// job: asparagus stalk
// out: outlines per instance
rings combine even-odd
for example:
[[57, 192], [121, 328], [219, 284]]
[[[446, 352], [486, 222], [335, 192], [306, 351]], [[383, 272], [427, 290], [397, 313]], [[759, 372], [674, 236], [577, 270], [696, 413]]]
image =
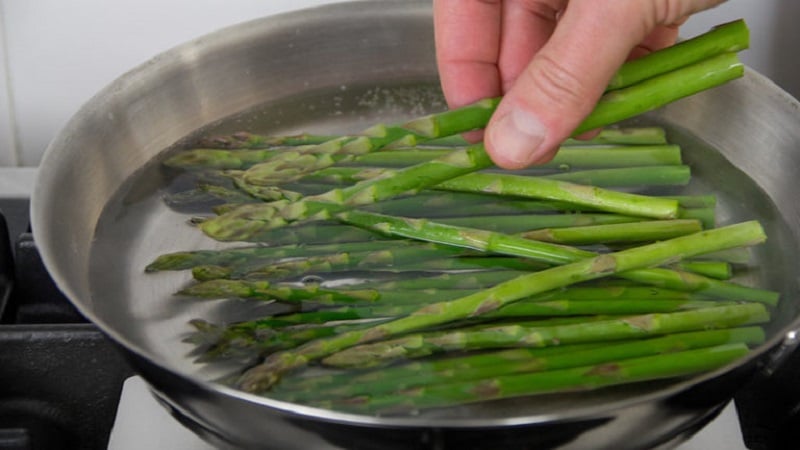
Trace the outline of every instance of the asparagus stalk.
[[701, 222], [704, 228], [712, 228], [716, 226], [716, 213], [714, 208], [680, 208], [678, 214], [678, 218], [690, 220], [697, 220]]
[[[242, 205], [227, 213], [202, 223], [201, 228], [208, 235], [219, 240], [243, 240], [257, 232], [282, 226], [297, 221], [313, 219], [328, 219], [334, 214], [354, 206], [365, 205], [403, 193], [437, 184], [442, 181], [478, 168], [486, 167], [491, 163], [482, 147], [478, 145], [433, 161], [397, 172], [391, 177], [371, 179], [343, 189], [335, 189], [326, 193], [295, 202], [278, 202]], [[537, 198], [568, 202], [616, 213], [656, 218], [675, 218], [679, 212], [677, 200], [643, 196], [576, 185], [570, 183], [509, 175], [472, 174], [468, 177], [453, 179], [440, 184], [445, 187], [471, 191], [533, 196]]]
[[716, 196], [712, 195], [680, 195], [676, 196], [666, 196], [678, 201], [681, 208], [686, 209], [712, 209], [716, 207], [717, 201]]
[[667, 198], [632, 194], [537, 177], [504, 174], [474, 173], [467, 176], [450, 179], [438, 184], [435, 188], [471, 192], [478, 192], [558, 201], [583, 206], [588, 206], [596, 210], [628, 215], [662, 219], [677, 218], [679, 205], [677, 200]]
[[[688, 184], [691, 177], [689, 166], [679, 165], [655, 166], [634, 166], [615, 168], [578, 170], [567, 172], [544, 174], [527, 171], [519, 172], [524, 175], [533, 175], [542, 178], [603, 187], [658, 186], [680, 186]], [[387, 176], [394, 172], [390, 169], [378, 167], [331, 167], [305, 177], [303, 179], [338, 184], [349, 184], [381, 176]], [[540, 166], [533, 170], [539, 172], [553, 162]], [[569, 167], [564, 164], [561, 168]]]
[[454, 351], [528, 346], [533, 347], [620, 340], [682, 332], [716, 328], [726, 328], [763, 323], [769, 320], [769, 313], [762, 304], [740, 304], [720, 306], [668, 313], [655, 313], [610, 320], [548, 327], [524, 327], [517, 324], [470, 331], [459, 330], [413, 334], [385, 341], [354, 346], [331, 355], [321, 360], [325, 365], [336, 367], [368, 367], [372, 365], [383, 364], [391, 360], [417, 358], [443, 352]]
[[691, 272], [708, 277], [721, 280], [729, 280], [733, 275], [733, 270], [729, 262], [721, 261], [682, 261], [674, 265], [676, 269], [684, 271]]
[[[299, 325], [323, 324], [329, 322], [382, 318], [387, 317], [392, 318], [401, 315], [410, 308], [403, 306], [386, 306], [371, 304], [370, 305], [354, 307], [348, 306], [281, 314], [244, 322], [239, 322], [231, 325], [227, 328], [233, 332], [238, 333], [244, 332], [253, 333], [263, 330], [271, 331], [277, 329]], [[190, 322], [198, 328], [197, 324], [206, 326], [207, 322], [200, 320], [194, 320]]]
[[555, 174], [542, 175], [543, 178], [599, 187], [627, 187], [650, 186], [683, 186], [688, 184], [691, 178], [691, 172], [689, 166], [660, 166], [632, 167], [574, 171]]
[[[680, 150], [678, 146], [663, 143], [655, 145], [580, 146], [563, 146], [552, 161], [537, 167], [546, 168], [581, 167], [587, 168], [622, 167], [681, 164]], [[196, 148], [179, 152], [164, 161], [165, 166], [193, 171], [214, 169], [221, 170], [238, 170], [247, 169], [258, 163], [264, 162], [282, 153], [278, 150], [231, 150]], [[330, 157], [336, 164], [357, 167], [402, 167], [421, 163], [442, 156], [453, 148], [425, 148], [413, 147], [356, 155], [334, 155]], [[303, 179], [318, 179], [342, 174], [330, 167], [305, 175]], [[353, 179], [356, 170], [343, 171]]]
[[340, 136], [303, 134], [280, 136], [268, 136], [255, 134], [247, 132], [238, 132], [230, 135], [222, 135], [209, 137], [202, 140], [198, 145], [218, 149], [229, 149], [287, 147], [311, 145], [317, 145], [335, 139]]
[[[362, 330], [345, 333], [329, 338], [315, 340], [291, 350], [271, 354], [263, 363], [248, 370], [240, 377], [236, 384], [242, 390], [250, 392], [265, 392], [287, 372], [350, 347], [428, 327], [440, 325], [467, 318], [479, 316], [526, 297], [579, 282], [608, 276], [618, 273], [679, 260], [699, 254], [729, 248], [760, 243], [766, 238], [758, 222], [746, 222], [739, 224], [702, 232], [611, 254], [603, 255], [519, 277], [474, 294], [451, 301], [431, 304], [418, 310], [406, 317], [384, 323]], [[756, 304], [746, 306], [762, 306]]]
[[[326, 337], [369, 326], [377, 320], [390, 320], [409, 313], [420, 305], [408, 305], [362, 307], [342, 307], [333, 312], [343, 313], [348, 311], [363, 309], [358, 321], [330, 321], [319, 326], [283, 327], [276, 329], [270, 329], [262, 327], [252, 330], [234, 327], [217, 330], [210, 324], [198, 322], [193, 323], [199, 331], [192, 339], [209, 344], [210, 348], [204, 352], [202, 360], [207, 361], [212, 359], [232, 357], [253, 357], [260, 353], [292, 348], [316, 338]], [[523, 301], [505, 307], [493, 313], [486, 315], [485, 319], [506, 319], [513, 318], [519, 320], [543, 317], [580, 317], [580, 321], [587, 321], [586, 315], [613, 315], [676, 312], [718, 306], [723, 303], [710, 301], [664, 300], [559, 300], [532, 303]], [[527, 327], [535, 325], [527, 322], [517, 322]], [[539, 325], [542, 320], [538, 320], [534, 324]], [[365, 323], [363, 319], [373, 319]], [[490, 323], [482, 326], [493, 326]]]
[[451, 272], [437, 273], [426, 276], [421, 276], [415, 272], [409, 277], [402, 276], [387, 280], [369, 281], [358, 285], [364, 287], [384, 291], [423, 289], [440, 289], [444, 288], [457, 289], [482, 289], [510, 279], [523, 274], [525, 272], [510, 270], [486, 270], [482, 271]]
[[[303, 323], [299, 325], [287, 324], [271, 325], [277, 321], [273, 319], [263, 319], [256, 321], [242, 322], [227, 326], [215, 324], [201, 320], [194, 320], [189, 323], [197, 330], [185, 340], [201, 347], [202, 354], [199, 359], [202, 362], [218, 359], [229, 359], [233, 358], [250, 360], [265, 353], [293, 347], [313, 339], [332, 335], [353, 329], [362, 328], [381, 320], [388, 320], [397, 317], [390, 314], [383, 317], [374, 313], [367, 321], [363, 320], [336, 319], [325, 321], [331, 323]], [[602, 316], [588, 317], [572, 317], [550, 318], [524, 322], [526, 326], [574, 323], [581, 321], [602, 320]], [[338, 308], [334, 310], [324, 310], [298, 314], [312, 315], [316, 314], [320, 317], [325, 314], [331, 317], [338, 317], [340, 310], [368, 310], [377, 309], [389, 311], [397, 309], [406, 309], [402, 307], [378, 307]], [[570, 351], [582, 348], [596, 347], [603, 344], [568, 345]], [[538, 349], [540, 353], [552, 354], [565, 347]]]
[[[212, 251], [179, 252], [162, 255], [147, 267], [146, 271], [177, 270], [198, 267], [224, 267], [233, 269], [225, 277], [242, 278], [249, 272], [266, 274], [272, 271], [276, 273], [288, 271], [339, 270], [346, 268], [386, 266], [390, 264], [405, 264], [409, 262], [469, 254], [427, 244], [411, 245], [405, 241], [395, 240], [374, 240], [364, 242], [345, 243], [338, 245], [318, 245], [246, 248]], [[627, 223], [642, 220], [638, 218], [611, 214], [547, 214], [543, 215], [530, 215], [441, 218], [439, 222], [447, 224], [469, 223], [489, 229], [501, 229], [506, 232], [515, 232], [542, 227], [586, 226], [593, 224]], [[291, 261], [283, 260], [292, 257]]]
[[[682, 161], [680, 153], [680, 148], [676, 145], [661, 144], [657, 145], [642, 145], [588, 146], [562, 146], [550, 162], [536, 166], [541, 169], [634, 167], [649, 166], [681, 165]], [[357, 167], [365, 166], [386, 167], [393, 167], [415, 164], [440, 156], [447, 150], [434, 151], [430, 150], [398, 149], [392, 151], [378, 152], [359, 156], [346, 166], [351, 165]], [[318, 172], [325, 174], [333, 168], [327, 168]]]
[[194, 149], [184, 150], [177, 153], [164, 160], [163, 165], [174, 168], [179, 168], [184, 170], [233, 169], [242, 169], [271, 158], [279, 152], [275, 150], [229, 150], [206, 148], [192, 148]]
[[245, 192], [221, 186], [212, 185], [201, 183], [196, 188], [170, 194], [164, 197], [165, 202], [171, 209], [184, 209], [196, 205], [227, 203], [247, 203], [255, 201], [255, 198]]
[[721, 305], [719, 301], [699, 300], [675, 300], [671, 299], [651, 300], [566, 300], [532, 301], [521, 301], [501, 308], [484, 316], [488, 319], [534, 317], [547, 317], [589, 315], [616, 315], [662, 313], [705, 308]]
[[[246, 132], [238, 132], [231, 135], [213, 136], [202, 140], [199, 145], [213, 150], [226, 149], [251, 149], [274, 148], [321, 144], [343, 136], [302, 134], [282, 136], [278, 135], [262, 135]], [[592, 139], [582, 140], [569, 139], [564, 143], [568, 145], [657, 145], [666, 143], [666, 135], [664, 129], [656, 126], [642, 127], [606, 128]], [[447, 147], [467, 145], [466, 141], [456, 134], [427, 141], [427, 145]]]
[[418, 386], [427, 386], [445, 383], [487, 379], [498, 376], [522, 373], [532, 373], [598, 364], [620, 360], [734, 343], [754, 345], [764, 342], [764, 331], [759, 327], [753, 327], [685, 332], [651, 338], [593, 345], [570, 345], [547, 348], [561, 351], [545, 353], [542, 348], [520, 348], [428, 361], [413, 361], [399, 366], [387, 367], [358, 375], [348, 374], [346, 379], [341, 376], [318, 376], [296, 382], [285, 390], [282, 382], [277, 386], [279, 399], [295, 401], [311, 401], [323, 398], [350, 397], [358, 395], [376, 396], [404, 390]]
[[[527, 239], [523, 237], [503, 234], [484, 230], [446, 225], [422, 219], [400, 218], [369, 213], [362, 211], [351, 211], [337, 216], [341, 221], [378, 231], [387, 235], [409, 238], [514, 256], [519, 256], [550, 264], [565, 264], [596, 256], [593, 252], [576, 248]], [[648, 268], [618, 274], [623, 278], [641, 283], [673, 289], [692, 291], [716, 297], [761, 302], [772, 305], [777, 304], [777, 294], [771, 291], [743, 286], [711, 279], [691, 273], [657, 268]]]
[[548, 393], [583, 391], [622, 384], [686, 376], [717, 369], [731, 363], [747, 354], [749, 350], [744, 343], [723, 345], [621, 360], [593, 365], [536, 373], [499, 376], [484, 380], [440, 384], [405, 390], [393, 395], [374, 397], [360, 396], [321, 406], [334, 406], [352, 411], [380, 413], [398, 413], [407, 411]]
[[[667, 143], [666, 132], [661, 126], [629, 126], [627, 127], [610, 127], [602, 129], [593, 138], [587, 139], [576, 139], [572, 138], [565, 140], [563, 145], [568, 146], [631, 145], [661, 145]], [[432, 146], [450, 146], [450, 147], [467, 145], [467, 141], [461, 135], [454, 135], [429, 141], [428, 140], [427, 145]]]
[[[704, 304], [701, 297], [683, 292], [647, 287], [615, 287], [568, 288], [529, 297], [522, 301], [526, 303], [541, 302], [564, 302], [563, 315], [568, 314], [570, 305], [580, 302], [601, 307], [600, 303], [606, 301], [614, 302], [618, 304], [635, 303], [642, 306], [631, 306], [632, 310], [642, 312], [647, 305], [656, 305], [652, 313], [664, 307], [655, 304], [664, 301], [668, 310], [676, 310]], [[271, 330], [298, 324], [320, 324], [328, 322], [398, 317], [412, 312], [418, 307], [413, 305], [389, 305], [372, 303], [367, 305], [352, 305], [320, 310], [278, 315], [247, 322], [239, 322], [228, 327], [231, 331], [239, 333], [243, 332], [250, 333], [265, 329]], [[501, 278], [490, 278], [484, 282], [462, 288], [465, 289], [484, 289], [512, 278], [510, 273]], [[460, 286], [435, 284], [422, 289], [462, 289]], [[497, 310], [501, 312], [517, 305], [513, 304]], [[202, 321], [192, 321], [205, 326], [209, 326]], [[376, 287], [371, 288], [381, 291], [387, 291]], [[465, 274], [452, 275], [448, 276], [460, 276]], [[403, 284], [401, 288], [408, 287]]]
[[[229, 221], [234, 223], [241, 224], [249, 229], [247, 232], [230, 232], [225, 234], [235, 234], [237, 237], [225, 237], [225, 239], [230, 239], [256, 241], [261, 241], [272, 238], [272, 233], [268, 233], [272, 228], [260, 226], [256, 221], [237, 218], [237, 208], [228, 213], [233, 217], [219, 218], [215, 221], [205, 226], [211, 229], [222, 228], [226, 228]], [[490, 204], [484, 205], [490, 209], [509, 209], [514, 210], [518, 207], [527, 210], [531, 209], [552, 211], [561, 209], [578, 210], [588, 208], [595, 198], [578, 203], [570, 204], [562, 201], [554, 203], [550, 202], [543, 203], [539, 202], [514, 202], [509, 206], [506, 201], [502, 205]], [[245, 209], [240, 211], [243, 215], [247, 216], [249, 209], [253, 209], [264, 214], [274, 213], [274, 209], [291, 209], [292, 203], [275, 202], [275, 203], [241, 206]], [[399, 211], [406, 211], [403, 205], [407, 204], [416, 211], [420, 211], [421, 202], [415, 201], [412, 197], [407, 199], [399, 199], [388, 202], [383, 202], [382, 206], [388, 209], [392, 209], [395, 214], [394, 208], [403, 208]], [[531, 195], [535, 193], [530, 185], [519, 180], [517, 184], [515, 179], [510, 188], [508, 182], [502, 187], [512, 189], [507, 193], [517, 195]], [[457, 190], [466, 190], [482, 192], [481, 188], [490, 189], [494, 188], [489, 184], [491, 177], [483, 174], [474, 174], [466, 178], [470, 178], [478, 175], [482, 176], [480, 186], [471, 185], [463, 187], [459, 186]], [[657, 203], [662, 207], [666, 204], [672, 205], [671, 201], [677, 201], [679, 204], [685, 201], [692, 202], [691, 198], [681, 199], [678, 198], [674, 199], [658, 199]], [[681, 208], [678, 213], [682, 218], [688, 218], [698, 210]], [[630, 194], [615, 193], [609, 195], [621, 202], [630, 197]], [[562, 190], [555, 190], [563, 198], [575, 200], [576, 194], [570, 195]], [[442, 207], [434, 207], [432, 202], [436, 201], [434, 196], [429, 200], [425, 200], [425, 205], [429, 205], [433, 208], [433, 212], [439, 211]], [[457, 198], [445, 197], [441, 201], [443, 206], [448, 204], [452, 201], [458, 202]], [[359, 189], [368, 187], [360, 184], [347, 189], [347, 192], [352, 192]], [[417, 175], [409, 174], [406, 179], [416, 176], [420, 176], [424, 177], [424, 171], [413, 171], [408, 173], [417, 173]], [[475, 199], [470, 197], [464, 199], [474, 203], [469, 207], [481, 209], [480, 205], [474, 205]], [[302, 200], [296, 209], [301, 209], [306, 205]], [[281, 223], [280, 218], [275, 217], [273, 223], [277, 224]], [[382, 183], [382, 180], [371, 180], [370, 182]], [[481, 211], [470, 211], [474, 214], [481, 214]], [[601, 197], [604, 197], [608, 191], [604, 191]], [[707, 212], [713, 216], [713, 209]], [[458, 203], [452, 205], [453, 209], [457, 207]], [[335, 195], [334, 193], [339, 191], [334, 190], [330, 195]], [[275, 238], [281, 242], [285, 242], [284, 240]], [[305, 236], [302, 240], [309, 240]], [[573, 185], [560, 185], [570, 187]], [[216, 223], [218, 221], [223, 222], [223, 224]], [[423, 172], [423, 175], [419, 175], [419, 172]], [[428, 212], [432, 209], [424, 209]], [[709, 220], [713, 223], [713, 217]], [[554, 186], [553, 182], [548, 184]], [[523, 180], [524, 177], [517, 177]], [[492, 196], [487, 196], [484, 198], [489, 198]], [[288, 235], [292, 232], [286, 232]], [[211, 233], [215, 233], [212, 229]]]
[[707, 32], [694, 38], [683, 41], [665, 49], [628, 62], [620, 68], [609, 83], [608, 90], [612, 90], [637, 83], [658, 74], [677, 69], [722, 53], [737, 52], [749, 48], [749, 31], [744, 21], [739, 20], [718, 26]]
[[661, 127], [655, 126], [649, 126], [647, 127], [628, 127], [606, 128], [602, 130], [594, 137], [590, 139], [583, 139], [579, 140], [572, 138], [566, 140], [563, 145], [568, 146], [612, 145], [658, 145], [667, 144], [667, 139], [665, 130]]
[[[589, 206], [557, 201], [519, 199], [515, 197], [502, 197], [489, 193], [449, 192], [443, 191], [437, 193], [443, 195], [437, 198], [436, 194], [430, 197], [424, 196], [425, 192], [418, 194], [423, 197], [418, 203], [413, 196], [385, 201], [374, 205], [366, 206], [360, 209], [394, 215], [433, 218], [464, 216], [490, 215], [494, 214], [503, 215], [541, 213], [551, 213], [598, 212], [595, 208]], [[683, 206], [704, 201], [691, 198], [674, 198], [668, 196], [664, 198], [676, 200], [679, 206], [678, 213], [678, 218], [686, 219], [695, 218], [699, 220], [707, 215], [713, 216], [714, 212], [713, 207], [699, 207]], [[638, 220], [645, 220], [639, 216]]]
[[[742, 75], [743, 70], [734, 53], [727, 53], [677, 68], [669, 66], [658, 66], [660, 71], [665, 69], [669, 72], [653, 76], [630, 86], [618, 88], [605, 95], [591, 114], [575, 131], [575, 135], [611, 124], [659, 107], [673, 101], [720, 84]], [[485, 105], [475, 105], [444, 113], [410, 121], [398, 127], [377, 126], [365, 131], [363, 136], [355, 140], [339, 139], [321, 145], [325, 154], [337, 153], [341, 147], [357, 147], [363, 153], [375, 150], [406, 137], [418, 139], [442, 137], [484, 127], [500, 99], [487, 99]], [[259, 168], [253, 167], [246, 178], [250, 184], [276, 184], [276, 176], [286, 181], [286, 173], [290, 177], [295, 176], [303, 165], [305, 174], [330, 165], [332, 161], [324, 158], [315, 160], [305, 159], [298, 163], [298, 158], [289, 157], [286, 164], [267, 163]], [[463, 126], [464, 116], [470, 117], [469, 126]], [[643, 101], [636, 100], [636, 96], [647, 99]], [[659, 56], [650, 58], [660, 62]], [[669, 55], [666, 59], [675, 58]]]
[[230, 298], [234, 297], [266, 300], [270, 301], [277, 300], [288, 302], [294, 302], [311, 301], [322, 304], [361, 303], [377, 301], [381, 296], [379, 292], [372, 290], [347, 290], [327, 289], [312, 285], [310, 286], [298, 287], [283, 285], [275, 285], [267, 281], [257, 281], [214, 279], [193, 284], [179, 291], [177, 295], [205, 298]]
[[[670, 72], [654, 76], [627, 87], [610, 91], [603, 95], [593, 111], [574, 131], [576, 135], [647, 112], [679, 99], [722, 84], [742, 76], [744, 68], [735, 53], [723, 53], [695, 63], [685, 66]], [[632, 98], [647, 98], [647, 101], [628, 101]], [[618, 107], [619, 103], [624, 103], [626, 108]]]
[[666, 299], [677, 300], [701, 300], [708, 297], [695, 293], [648, 286], [596, 286], [573, 286], [550, 291], [529, 298], [536, 301], [569, 299], [574, 300], [613, 300], [626, 301], [643, 299], [648, 300], [662, 300]]
[[597, 213], [589, 213], [575, 214], [565, 213], [563, 214], [527, 214], [476, 216], [466, 217], [444, 217], [436, 219], [437, 222], [447, 225], [460, 226], [480, 226], [481, 229], [506, 233], [519, 233], [536, 229], [593, 226], [591, 225], [643, 223], [647, 220], [638, 217], [615, 214]]
[[415, 192], [448, 179], [490, 166], [491, 162], [482, 145], [478, 144], [464, 149], [451, 152], [447, 156], [401, 170], [390, 177], [367, 180], [347, 188], [333, 190], [323, 194], [306, 198], [295, 202], [282, 201], [260, 204], [252, 204], [242, 205], [227, 213], [203, 222], [199, 227], [209, 236], [218, 240], [242, 240], [263, 231], [284, 226], [299, 221], [328, 219], [334, 214], [356, 206], [366, 205], [402, 194]]
[[[315, 171], [339, 162], [354, 158], [354, 155], [375, 151], [399, 141], [415, 143], [431, 139], [460, 133], [484, 127], [499, 102], [499, 98], [482, 100], [464, 107], [416, 119], [394, 126], [377, 125], [365, 130], [357, 137], [345, 137], [332, 140], [314, 147], [294, 152], [283, 152], [267, 161], [249, 168], [244, 178], [249, 184], [264, 185], [272, 185], [298, 178], [303, 174]], [[334, 159], [331, 155], [339, 155]]]
[[[517, 258], [501, 256], [459, 256], [442, 254], [435, 258], [420, 260], [410, 250], [409, 255], [401, 256], [395, 263], [391, 251], [374, 252], [370, 262], [356, 258], [349, 254], [345, 253], [280, 262], [268, 261], [246, 261], [240, 264], [228, 265], [200, 265], [191, 267], [193, 278], [198, 281], [225, 279], [229, 281], [217, 290], [213, 284], [208, 284], [202, 287], [205, 298], [223, 298], [231, 295], [231, 290], [248, 291], [250, 288], [246, 282], [267, 279], [287, 279], [299, 277], [318, 276], [342, 272], [345, 277], [354, 270], [360, 276], [383, 278], [392, 274], [412, 274], [419, 277], [420, 272], [443, 272], [466, 271], [470, 272], [502, 269], [510, 271], [534, 271], [548, 268], [548, 264], [524, 258]], [[236, 288], [236, 280], [244, 281], [242, 288]]]
[[295, 243], [283, 246], [275, 247], [253, 246], [211, 250], [180, 251], [160, 255], [151, 263], [147, 266], [146, 271], [183, 270], [204, 265], [215, 265], [230, 266], [247, 262], [268, 260], [273, 261], [288, 258], [303, 257], [341, 252], [356, 252], [409, 247], [427, 247], [427, 245], [420, 246], [412, 242], [400, 240], [369, 240], [364, 241], [345, 243], [321, 244], [299, 244]]
[[221, 359], [230, 359], [251, 360], [266, 352], [271, 352], [291, 348], [314, 339], [325, 337], [352, 330], [366, 327], [375, 321], [366, 322], [362, 321], [332, 325], [292, 327], [286, 327], [275, 330], [261, 328], [253, 331], [230, 327], [225, 328], [202, 321], [193, 321], [192, 324], [199, 330], [187, 340], [206, 347], [196, 362], [208, 362]]
[[318, 271], [333, 271], [349, 269], [385, 267], [401, 267], [411, 262], [422, 263], [426, 260], [448, 259], [464, 255], [474, 255], [476, 253], [435, 245], [418, 246], [381, 248], [376, 245], [377, 249], [354, 252], [340, 252], [322, 255], [294, 258], [287, 261], [268, 262], [264, 264], [247, 264], [240, 268], [235, 268], [230, 273], [230, 278], [247, 278], [255, 275], [263, 277], [272, 276], [279, 276], [283, 277]]
[[[572, 205], [526, 200], [518, 201], [508, 200], [498, 201], [496, 196], [477, 194], [437, 192], [433, 193], [422, 192], [414, 196], [388, 200], [366, 208], [394, 214], [413, 216], [422, 212], [431, 217], [450, 216], [474, 216], [478, 210], [484, 215], [493, 214], [508, 214], [539, 211], [544, 212], [574, 211], [581, 208]], [[310, 222], [308, 224], [270, 230], [250, 236], [246, 241], [275, 246], [280, 246], [303, 242], [309, 244], [334, 243], [347, 243], [373, 239], [375, 235], [355, 227], [327, 224], [321, 226], [317, 223]]]
[[641, 242], [666, 239], [696, 232], [702, 230], [702, 224], [696, 220], [675, 219], [671, 220], [649, 221], [634, 223], [607, 224], [559, 228], [539, 229], [522, 233], [521, 236], [527, 239], [570, 245], [582, 245], [627, 242]]
[[[240, 240], [266, 228], [275, 228], [300, 220], [329, 218], [331, 214], [350, 207], [368, 204], [407, 192], [415, 192], [453, 178], [491, 166], [491, 161], [480, 144], [461, 151], [456, 150], [446, 157], [440, 158], [399, 171], [394, 176], [366, 181], [345, 189], [338, 190], [296, 202], [275, 202], [263, 205], [244, 205], [236, 210], [205, 222], [201, 226], [202, 230], [211, 237], [220, 240]], [[728, 54], [649, 79], [631, 87], [617, 90], [605, 95], [576, 132], [580, 133], [607, 125], [725, 82], [742, 75], [743, 69], [735, 54]], [[435, 131], [442, 125], [424, 120], [425, 126], [407, 126], [424, 135]], [[677, 214], [673, 211], [659, 212], [659, 217], [673, 218]], [[693, 77], [688, 80], [681, 80], [685, 76]], [[640, 98], [646, 98], [647, 102], [640, 102]], [[644, 214], [656, 214], [653, 210]]]

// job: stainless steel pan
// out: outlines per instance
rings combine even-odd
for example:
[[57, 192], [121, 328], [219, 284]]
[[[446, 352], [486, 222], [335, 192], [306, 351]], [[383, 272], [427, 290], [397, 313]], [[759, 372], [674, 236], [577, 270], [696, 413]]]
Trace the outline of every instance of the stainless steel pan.
[[219, 245], [186, 227], [186, 217], [166, 209], [158, 195], [164, 181], [156, 167], [164, 151], [200, 129], [217, 132], [251, 129], [276, 133], [357, 131], [373, 123], [397, 120], [444, 108], [438, 89], [434, 59], [430, 4], [424, 1], [386, 0], [340, 4], [257, 20], [214, 33], [164, 53], [124, 75], [89, 101], [73, 118], [46, 151], [32, 202], [32, 228], [46, 265], [61, 289], [87, 317], [114, 339], [174, 415], [213, 442], [228, 445], [282, 449], [367, 448], [643, 448], [672, 445], [687, 431], [711, 417], [754, 372], [794, 345], [793, 330], [798, 329], [798, 262], [800, 235], [800, 205], [796, 200], [800, 163], [800, 105], [765, 78], [749, 70], [741, 80], [672, 105], [637, 120], [667, 126], [672, 139], [682, 145], [697, 180], [688, 190], [711, 189], [719, 195], [721, 222], [760, 218], [771, 239], [756, 254], [760, 264], [743, 279], [782, 291], [783, 297], [767, 343], [746, 360], [713, 373], [677, 383], [652, 383], [577, 395], [548, 396], [439, 411], [412, 417], [380, 418], [345, 414], [284, 403], [237, 392], [209, 381], [222, 372], [193, 363], [181, 339], [190, 318], [233, 319], [256, 313], [237, 303], [215, 302], [187, 304], [170, 297], [187, 280], [183, 274], [143, 275], [143, 267], [161, 252]]

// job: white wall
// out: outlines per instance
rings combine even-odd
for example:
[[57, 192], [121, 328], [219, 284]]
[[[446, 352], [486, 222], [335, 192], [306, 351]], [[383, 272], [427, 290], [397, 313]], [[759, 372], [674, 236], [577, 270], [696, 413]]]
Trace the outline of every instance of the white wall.
[[[0, 0], [0, 166], [36, 166], [47, 143], [77, 109], [96, 92], [121, 74], [157, 54], [176, 45], [219, 28], [253, 18], [299, 8], [334, 2], [334, 0], [143, 0]], [[800, 45], [800, 30], [791, 24], [800, 14], [800, 3], [796, 0], [731, 0], [723, 6], [692, 18], [683, 30], [686, 37], [706, 30], [714, 24], [744, 16], [753, 29], [753, 48], [744, 55], [745, 62], [773, 78], [796, 96], [800, 96], [800, 67], [793, 48]]]

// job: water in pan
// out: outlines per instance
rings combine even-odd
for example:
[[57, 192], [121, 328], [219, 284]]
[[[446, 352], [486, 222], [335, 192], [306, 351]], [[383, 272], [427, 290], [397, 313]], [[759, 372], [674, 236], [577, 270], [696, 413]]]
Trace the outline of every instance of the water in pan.
[[[223, 248], [242, 244], [221, 244], [208, 238], [188, 224], [190, 215], [165, 206], [164, 195], [179, 189], [174, 173], [163, 169], [158, 160], [145, 167], [121, 189], [107, 206], [98, 224], [92, 254], [92, 298], [99, 316], [108, 318], [127, 339], [159, 362], [180, 372], [207, 379], [216, 379], [239, 367], [222, 364], [196, 364], [193, 345], [183, 341], [190, 329], [186, 324], [191, 319], [200, 318], [214, 322], [230, 322], [258, 317], [274, 312], [277, 305], [237, 300], [199, 301], [172, 295], [192, 280], [188, 271], [144, 274], [143, 268], [160, 254], [174, 251]], [[435, 85], [391, 87], [346, 86], [277, 101], [203, 129], [165, 152], [164, 156], [192, 145], [198, 137], [243, 131], [280, 135], [293, 133], [336, 134], [359, 131], [377, 122], [389, 123], [444, 109], [444, 104]], [[671, 142], [682, 145], [686, 162], [692, 167], [694, 176], [690, 186], [669, 193], [693, 194], [714, 193], [718, 198], [718, 214], [720, 225], [757, 218], [763, 222], [770, 237], [769, 244], [756, 250], [753, 266], [741, 272], [738, 281], [794, 294], [798, 288], [779, 271], [767, 270], [762, 262], [769, 261], [772, 268], [780, 260], [782, 268], [796, 266], [796, 256], [780, 249], [797, 247], [774, 205], [766, 195], [716, 151], [690, 135], [667, 126]], [[454, 408], [437, 414], [496, 416], [546, 414], [559, 409], [603, 404], [621, 395], [647, 395], [670, 383], [658, 382], [597, 391], [591, 394], [551, 396], [494, 403], [489, 407]], [[796, 313], [793, 306], [784, 304], [776, 316], [782, 318], [773, 328], [779, 328]], [[646, 117], [635, 124], [648, 124]], [[666, 193], [662, 190], [647, 193]]]

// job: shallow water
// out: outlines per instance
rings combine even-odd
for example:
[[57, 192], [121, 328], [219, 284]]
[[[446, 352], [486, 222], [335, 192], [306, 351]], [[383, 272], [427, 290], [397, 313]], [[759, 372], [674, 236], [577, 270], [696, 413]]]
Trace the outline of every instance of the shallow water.
[[[183, 341], [189, 329], [186, 322], [199, 317], [214, 322], [232, 322], [265, 315], [281, 307], [271, 304], [233, 300], [197, 301], [173, 295], [191, 281], [188, 271], [145, 274], [144, 267], [160, 254], [191, 249], [214, 249], [243, 245], [214, 242], [186, 222], [192, 215], [170, 209], [164, 202], [164, 196], [181, 188], [174, 172], [161, 167], [160, 160], [154, 160], [126, 184], [106, 207], [96, 229], [91, 262], [92, 305], [102, 316], [104, 308], [126, 308], [131, 324], [121, 332], [152, 352], [162, 363], [181, 372], [210, 380], [225, 376], [237, 367], [194, 363], [193, 345]], [[280, 100], [204, 128], [163, 153], [163, 157], [194, 144], [199, 137], [231, 133], [244, 130], [255, 133], [280, 135], [300, 133], [327, 134], [354, 133], [378, 122], [390, 123], [444, 109], [444, 104], [435, 85], [387, 87], [347, 86]], [[681, 145], [686, 163], [692, 167], [693, 180], [687, 187], [640, 191], [649, 194], [715, 194], [718, 199], [717, 214], [719, 226], [756, 218], [765, 226], [770, 242], [754, 250], [753, 264], [739, 268], [736, 282], [782, 291], [785, 297], [797, 298], [797, 280], [785, 270], [773, 270], [797, 267], [797, 253], [783, 250], [798, 247], [777, 208], [766, 194], [744, 174], [730, 164], [720, 153], [703, 142], [665, 123], [656, 123], [667, 128], [670, 142]], [[621, 394], [648, 394], [669, 382], [658, 382], [597, 391], [591, 394], [550, 396], [540, 401], [513, 400], [477, 410], [472, 407], [451, 409], [441, 413], [456, 416], [530, 414], [583, 405], [599, 405]], [[796, 305], [785, 302], [779, 306], [772, 329], [778, 329], [796, 314]], [[344, 277], [328, 280], [333, 284], [352, 281], [359, 274], [348, 274]], [[639, 126], [656, 122], [645, 117], [631, 122]]]

